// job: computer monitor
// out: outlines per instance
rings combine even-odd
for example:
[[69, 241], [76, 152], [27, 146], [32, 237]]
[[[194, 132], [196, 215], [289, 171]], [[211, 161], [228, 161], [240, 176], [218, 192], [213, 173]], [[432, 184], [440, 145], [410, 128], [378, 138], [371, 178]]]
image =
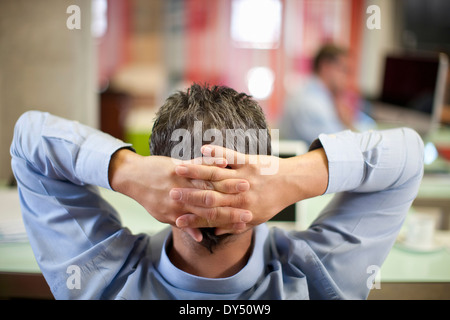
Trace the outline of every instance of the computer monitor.
[[424, 135], [436, 128], [439, 124], [441, 112], [444, 101], [444, 94], [448, 63], [448, 59], [446, 55], [442, 53], [440, 54], [394, 54], [386, 56], [385, 61], [380, 96], [374, 107], [373, 116], [378, 123], [385, 124], [390, 124], [396, 126], [407, 126], [412, 128]]

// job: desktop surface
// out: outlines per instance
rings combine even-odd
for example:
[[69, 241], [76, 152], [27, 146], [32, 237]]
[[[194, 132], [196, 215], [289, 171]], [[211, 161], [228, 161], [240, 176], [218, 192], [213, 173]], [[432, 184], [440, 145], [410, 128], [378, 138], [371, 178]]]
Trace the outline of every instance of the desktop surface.
[[[442, 247], [442, 249], [427, 253], [407, 250], [395, 245], [382, 268], [382, 281], [445, 281], [450, 282], [450, 237], [447, 230], [442, 234], [441, 238], [448, 242], [448, 247]], [[112, 204], [118, 211], [121, 215], [123, 222], [132, 232], [137, 233], [143, 232], [153, 234], [167, 227], [167, 225], [159, 222], [152, 217], [138, 204], [133, 200], [113, 191], [101, 189], [102, 196]], [[0, 272], [41, 273], [35, 259], [30, 244], [26, 241], [18, 242], [6, 242], [0, 243]], [[308, 220], [312, 221], [320, 210], [330, 201], [332, 195], [306, 200], [306, 206], [308, 210]], [[444, 188], [450, 192], [450, 183]], [[294, 224], [290, 228], [295, 229]]]

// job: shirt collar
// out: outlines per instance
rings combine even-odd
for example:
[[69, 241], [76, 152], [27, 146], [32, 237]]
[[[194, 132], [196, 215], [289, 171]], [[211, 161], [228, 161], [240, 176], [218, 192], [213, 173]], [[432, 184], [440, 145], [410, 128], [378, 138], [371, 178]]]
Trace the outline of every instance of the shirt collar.
[[269, 232], [266, 225], [262, 224], [254, 228], [254, 240], [253, 249], [247, 264], [237, 273], [231, 277], [223, 278], [206, 278], [197, 276], [184, 272], [173, 265], [168, 257], [166, 248], [172, 236], [172, 232], [169, 232], [164, 241], [161, 251], [161, 257], [156, 267], [158, 271], [171, 285], [180, 289], [197, 292], [224, 294], [228, 294], [244, 292], [254, 286], [264, 271], [264, 249], [266, 240]]

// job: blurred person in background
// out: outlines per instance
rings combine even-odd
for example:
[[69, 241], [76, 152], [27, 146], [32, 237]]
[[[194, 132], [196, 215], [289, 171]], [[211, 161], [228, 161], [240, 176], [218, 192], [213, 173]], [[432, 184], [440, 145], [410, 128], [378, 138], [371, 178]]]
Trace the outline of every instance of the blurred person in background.
[[319, 49], [313, 60], [313, 75], [300, 90], [287, 97], [283, 115], [280, 125], [281, 134], [284, 139], [302, 140], [310, 144], [319, 134], [337, 132], [349, 129], [354, 131], [371, 129], [374, 124], [373, 120], [358, 109], [357, 97], [349, 91], [350, 67], [348, 51], [344, 48], [331, 44], [327, 44]]

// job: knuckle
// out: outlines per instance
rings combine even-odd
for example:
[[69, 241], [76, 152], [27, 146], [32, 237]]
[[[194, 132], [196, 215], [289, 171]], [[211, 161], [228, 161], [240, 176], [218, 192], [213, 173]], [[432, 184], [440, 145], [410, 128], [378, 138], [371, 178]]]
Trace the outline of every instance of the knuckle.
[[237, 194], [236, 203], [236, 205], [240, 208], [245, 208], [247, 207], [249, 203], [248, 197], [245, 193], [243, 194]]
[[214, 195], [211, 191], [204, 191], [203, 193], [203, 197], [202, 201], [205, 206], [210, 207], [214, 206], [216, 202]]
[[229, 222], [232, 223], [236, 223], [240, 222], [241, 218], [240, 219], [241, 213], [240, 215], [241, 211], [237, 209], [233, 209], [230, 213], [229, 218], [230, 218]]
[[190, 192], [184, 192], [182, 198], [183, 196], [183, 200], [188, 203], [193, 203], [195, 199], [195, 194], [194, 194]]
[[211, 181], [215, 181], [216, 175], [217, 175], [217, 171], [215, 167], [211, 167], [210, 170], [209, 180]]
[[228, 181], [230, 182], [225, 183], [225, 188], [224, 186], [225, 192], [230, 193], [236, 193], [237, 191], [237, 189], [236, 182], [232, 181]]
[[199, 174], [197, 169], [196, 166], [188, 165], [185, 166], [188, 168], [189, 176], [191, 179], [198, 179]]
[[210, 171], [209, 180], [212, 181], [219, 181], [223, 179], [221, 172], [223, 172], [220, 170], [224, 170], [223, 168], [215, 167], [210, 167]]
[[206, 219], [209, 221], [216, 221], [218, 216], [218, 212], [217, 208], [209, 208], [206, 212]]

